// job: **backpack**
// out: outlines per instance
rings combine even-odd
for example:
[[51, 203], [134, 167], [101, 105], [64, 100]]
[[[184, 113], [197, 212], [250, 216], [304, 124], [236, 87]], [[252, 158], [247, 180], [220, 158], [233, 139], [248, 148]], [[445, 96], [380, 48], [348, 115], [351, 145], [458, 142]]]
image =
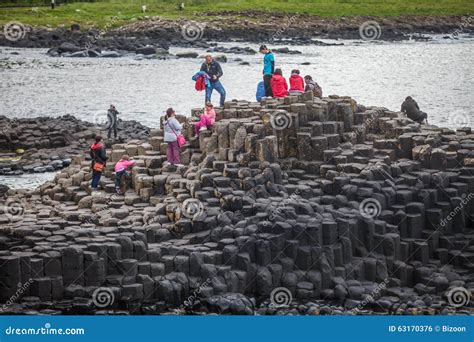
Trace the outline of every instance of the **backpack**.
[[205, 78], [203, 76], [199, 76], [201, 77], [198, 77], [195, 83], [195, 90], [197, 91], [201, 91], [205, 90], [206, 87], [205, 82]]

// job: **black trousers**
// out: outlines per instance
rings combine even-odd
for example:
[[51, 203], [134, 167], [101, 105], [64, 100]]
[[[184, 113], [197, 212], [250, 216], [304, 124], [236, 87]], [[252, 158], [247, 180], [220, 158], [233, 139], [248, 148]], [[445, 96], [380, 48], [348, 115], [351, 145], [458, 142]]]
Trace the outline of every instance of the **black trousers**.
[[113, 125], [109, 127], [108, 132], [108, 138], [111, 138], [112, 132], [113, 130], [114, 134], [114, 138], [117, 138], [117, 126], [115, 125]]
[[272, 75], [264, 75], [263, 77], [265, 92], [265, 96], [268, 97], [273, 97], [273, 94], [271, 86], [271, 81]]

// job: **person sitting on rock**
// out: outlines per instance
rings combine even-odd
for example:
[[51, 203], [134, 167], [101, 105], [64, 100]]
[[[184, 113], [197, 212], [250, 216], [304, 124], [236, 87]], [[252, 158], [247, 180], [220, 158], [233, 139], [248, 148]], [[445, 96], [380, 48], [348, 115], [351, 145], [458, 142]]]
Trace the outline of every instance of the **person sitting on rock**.
[[289, 80], [290, 87], [289, 92], [290, 95], [296, 95], [300, 94], [304, 92], [304, 86], [305, 88], [304, 79], [300, 76], [300, 72], [298, 69], [294, 69], [291, 73]]
[[322, 89], [316, 81], [314, 81], [310, 75], [306, 75], [304, 78], [304, 80], [306, 84], [304, 91], [306, 92], [308, 91], [312, 91], [314, 96], [320, 98], [322, 98]]
[[108, 137], [110, 140], [112, 133], [112, 129], [114, 133], [114, 139], [118, 138], [117, 137], [117, 126], [118, 122], [117, 116], [119, 113], [114, 105], [111, 104], [108, 110], [107, 115], [107, 119]]
[[256, 97], [257, 102], [260, 102], [261, 100], [265, 95], [265, 88], [264, 81], [261, 81], [257, 84]]
[[205, 107], [204, 111], [201, 115], [200, 117], [200, 121], [195, 125], [196, 136], [199, 136], [199, 131], [207, 129], [211, 129], [215, 122], [216, 114], [212, 103], [208, 102]]
[[121, 194], [125, 191], [122, 190], [122, 178], [128, 176], [128, 170], [129, 168], [134, 166], [136, 162], [136, 161], [130, 159], [128, 155], [123, 155], [120, 160], [116, 163], [115, 168], [115, 186], [117, 194]]
[[102, 136], [95, 136], [95, 143], [90, 146], [91, 166], [92, 172], [91, 191], [93, 192], [97, 191], [101, 176], [106, 164], [107, 159], [105, 146], [102, 143]]
[[280, 68], [276, 68], [271, 80], [271, 85], [273, 96], [273, 97], [277, 98], [284, 97], [288, 96], [288, 85], [286, 80], [282, 75], [282, 71]]
[[420, 124], [424, 122], [428, 125], [427, 118], [427, 114], [419, 109], [419, 107], [416, 101], [410, 96], [408, 96], [402, 104], [401, 107], [401, 111], [407, 115], [407, 117], [416, 122]]
[[166, 112], [166, 117], [164, 123], [164, 140], [167, 144], [167, 162], [172, 165], [177, 166], [181, 166], [180, 159], [180, 148], [178, 140], [178, 136], [181, 135], [182, 126], [179, 122], [175, 117], [176, 114], [173, 108], [168, 108]]

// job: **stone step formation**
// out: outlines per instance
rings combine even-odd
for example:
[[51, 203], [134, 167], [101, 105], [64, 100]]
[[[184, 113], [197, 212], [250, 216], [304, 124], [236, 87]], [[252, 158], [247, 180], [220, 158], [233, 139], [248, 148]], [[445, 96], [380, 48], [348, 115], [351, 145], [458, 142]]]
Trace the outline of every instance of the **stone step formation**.
[[[107, 115], [105, 111], [96, 115], [95, 119], [103, 122], [103, 124], [86, 122], [78, 119], [71, 115], [65, 115], [57, 118], [43, 117], [29, 119], [25, 118], [11, 119], [0, 115], [0, 175], [21, 175], [25, 173], [37, 173], [57, 171], [69, 166], [73, 157], [85, 153], [96, 134], [105, 134]], [[123, 139], [141, 138], [146, 139], [149, 133], [149, 128], [135, 121], [125, 121], [119, 120], [118, 127], [118, 138]], [[25, 153], [17, 153], [20, 148]]]
[[[199, 110], [193, 110], [191, 118], [180, 117], [188, 143], [181, 149], [182, 167], [166, 164], [166, 147], [162, 129], [152, 130], [148, 139], [114, 144], [109, 152], [110, 159], [100, 184], [102, 192], [90, 194], [90, 162], [87, 156], [74, 157], [73, 164], [57, 174], [56, 179], [32, 191], [9, 191], [2, 201], [4, 214], [0, 216], [0, 299], [4, 304], [3, 313], [135, 313], [142, 314], [171, 313], [274, 314], [279, 311], [295, 314], [373, 313], [412, 314], [472, 313], [472, 303], [452, 303], [449, 291], [460, 288], [470, 292], [474, 287], [474, 135], [469, 127], [454, 130], [416, 124], [399, 113], [380, 107], [364, 107], [349, 97], [314, 98], [310, 92], [281, 99], [264, 98], [261, 103], [233, 101], [218, 109], [216, 125], [195, 137], [194, 129]], [[124, 153], [136, 160], [128, 190], [123, 196], [115, 194], [113, 166]]]

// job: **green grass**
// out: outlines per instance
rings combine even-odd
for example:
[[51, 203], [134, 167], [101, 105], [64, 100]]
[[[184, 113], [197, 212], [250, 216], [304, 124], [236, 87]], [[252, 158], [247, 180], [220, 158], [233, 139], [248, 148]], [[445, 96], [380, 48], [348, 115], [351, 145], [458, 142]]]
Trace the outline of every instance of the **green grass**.
[[[193, 18], [197, 20], [204, 19], [209, 17], [195, 17], [194, 12], [233, 10], [257, 10], [290, 13], [303, 13], [327, 17], [352, 16], [388, 16], [411, 15], [462, 15], [474, 13], [474, 0], [322, 0], [236, 0], [232, 1], [212, 0], [185, 0], [185, 12], [177, 11], [177, 5], [181, 0], [107, 0], [99, 2], [88, 2], [64, 4], [52, 10], [48, 7], [0, 8], [0, 26], [10, 21], [17, 21], [31, 25], [49, 26], [68, 25], [72, 23], [78, 23], [85, 27], [94, 26], [104, 28], [116, 27], [137, 20], [142, 20], [145, 16], [161, 16], [167, 18]], [[44, 1], [28, 0], [19, 0], [17, 4], [44, 4]], [[142, 3], [147, 5], [146, 15], [141, 12]], [[2, 3], [1, 7], [9, 4]]]

